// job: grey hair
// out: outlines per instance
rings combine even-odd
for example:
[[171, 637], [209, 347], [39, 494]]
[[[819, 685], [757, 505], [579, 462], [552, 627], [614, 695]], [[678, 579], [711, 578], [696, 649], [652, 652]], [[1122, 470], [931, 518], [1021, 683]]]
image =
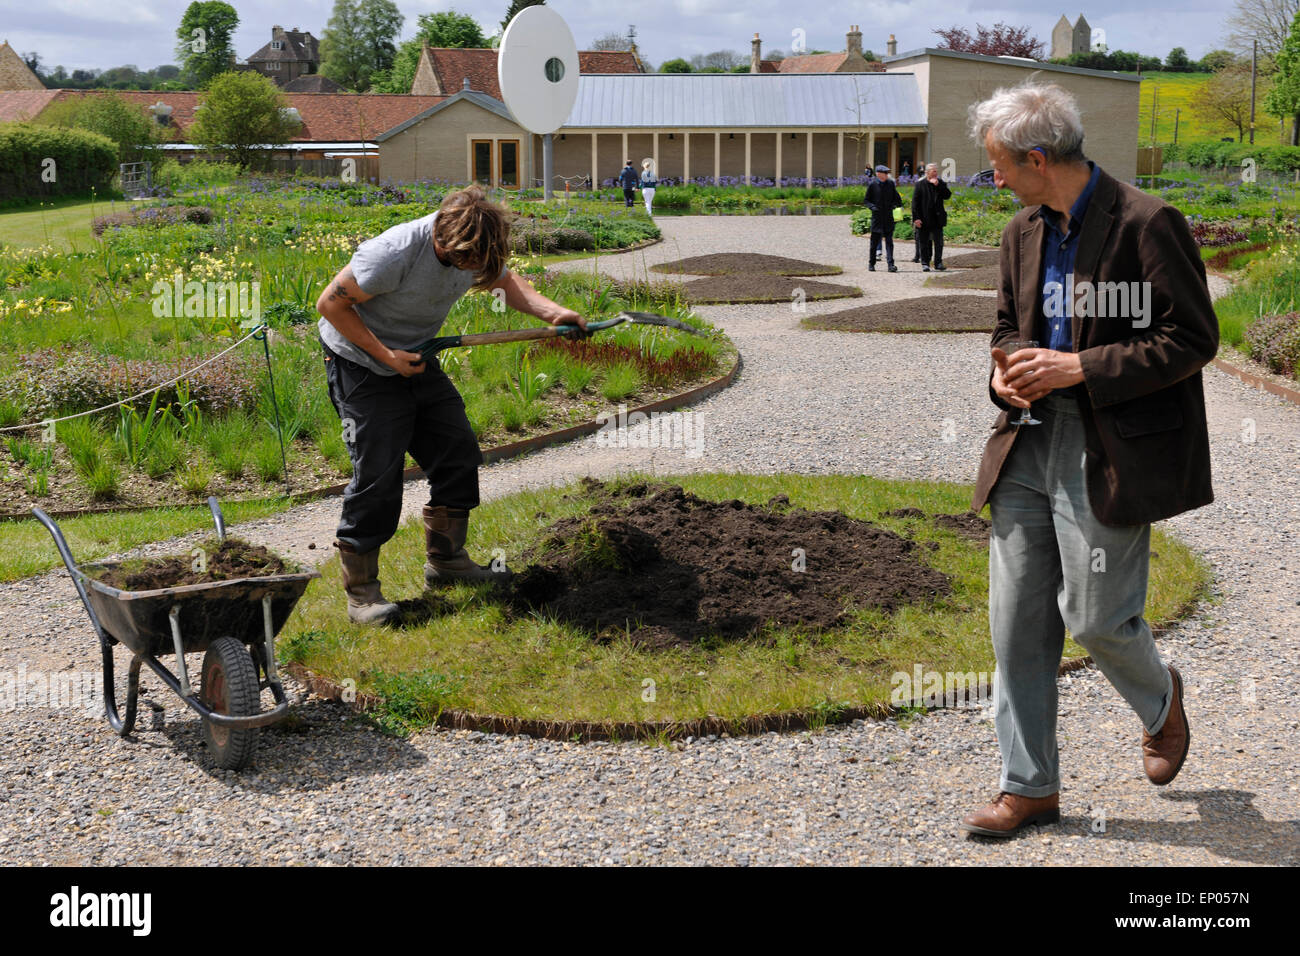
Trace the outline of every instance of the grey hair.
[[1055, 84], [1043, 85], [1027, 82], [1011, 88], [1000, 88], [988, 99], [970, 106], [968, 116], [972, 136], [982, 147], [990, 133], [995, 142], [1022, 162], [1029, 151], [1040, 147], [1052, 161], [1081, 162], [1085, 158], [1082, 148], [1084, 133], [1078, 105], [1074, 95]]

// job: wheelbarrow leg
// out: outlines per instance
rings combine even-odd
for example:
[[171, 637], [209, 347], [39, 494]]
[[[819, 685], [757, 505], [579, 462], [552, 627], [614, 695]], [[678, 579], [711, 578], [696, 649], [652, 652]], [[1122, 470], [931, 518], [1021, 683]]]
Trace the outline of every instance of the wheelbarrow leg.
[[125, 717], [119, 716], [115, 696], [113, 649], [111, 643], [105, 641], [101, 643], [103, 659], [104, 685], [103, 691], [106, 716], [115, 732], [124, 737], [128, 736], [133, 732], [137, 712], [141, 658], [133, 656], [129, 668]]

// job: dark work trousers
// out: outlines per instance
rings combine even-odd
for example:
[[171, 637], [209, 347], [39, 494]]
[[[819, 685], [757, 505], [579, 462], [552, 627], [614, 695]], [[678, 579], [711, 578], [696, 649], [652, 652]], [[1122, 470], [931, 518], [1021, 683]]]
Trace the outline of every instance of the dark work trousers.
[[624, 187], [623, 190], [626, 207], [631, 208], [634, 204], [634, 196], [635, 192], [634, 188]]
[[943, 227], [924, 227], [916, 231], [919, 245], [921, 262], [929, 265], [932, 261], [936, 266], [943, 263]]
[[380, 375], [333, 352], [323, 344], [330, 398], [340, 416], [353, 465], [353, 476], [345, 491], [337, 538], [363, 554], [383, 546], [397, 531], [403, 500], [403, 471], [407, 451], [429, 478], [430, 505], [469, 510], [479, 505], [478, 470], [483, 458], [459, 393], [435, 359], [426, 363], [425, 372], [409, 377]]
[[870, 240], [869, 263], [874, 264], [877, 260], [882, 238], [883, 236], [887, 265], [894, 265], [894, 231], [892, 223], [887, 231], [872, 231]]

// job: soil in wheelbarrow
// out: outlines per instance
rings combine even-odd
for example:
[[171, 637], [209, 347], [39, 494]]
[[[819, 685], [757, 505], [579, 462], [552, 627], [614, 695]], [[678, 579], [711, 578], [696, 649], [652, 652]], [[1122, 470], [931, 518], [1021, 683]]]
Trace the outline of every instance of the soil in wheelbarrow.
[[990, 332], [996, 322], [996, 299], [989, 296], [963, 294], [923, 296], [874, 304], [806, 318], [801, 322], [805, 327], [819, 330], [869, 332]]
[[245, 578], [294, 573], [298, 570], [264, 547], [231, 537], [218, 544], [214, 539], [203, 544], [203, 561], [195, 554], [180, 555], [124, 562], [95, 575], [96, 579], [107, 586], [128, 591], [143, 591]]
[[618, 488], [589, 480], [581, 493], [596, 500], [588, 513], [552, 523], [515, 581], [515, 601], [520, 612], [538, 610], [584, 629], [600, 642], [626, 635], [636, 645], [653, 648], [696, 645], [705, 639], [740, 640], [758, 638], [767, 624], [820, 630], [842, 626], [851, 619], [850, 609], [871, 607], [891, 611], [910, 603], [927, 601], [951, 591], [948, 577], [920, 561], [916, 544], [883, 528], [838, 513], [792, 509], [783, 495], [760, 507], [737, 500], [717, 502], [701, 499], [676, 486], [641, 482]]
[[843, 270], [840, 266], [822, 264], [780, 256], [752, 253], [715, 253], [685, 258], [650, 266], [650, 270], [662, 273], [714, 276], [736, 274], [768, 274], [788, 276], [808, 276], [841, 274]]

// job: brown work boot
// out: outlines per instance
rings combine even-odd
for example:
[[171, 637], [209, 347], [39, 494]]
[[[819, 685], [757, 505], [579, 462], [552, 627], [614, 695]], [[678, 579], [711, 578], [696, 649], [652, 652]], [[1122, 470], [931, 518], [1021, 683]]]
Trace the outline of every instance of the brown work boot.
[[344, 587], [347, 595], [349, 619], [354, 623], [365, 624], [382, 624], [392, 619], [398, 612], [397, 605], [387, 601], [382, 595], [378, 575], [379, 548], [364, 554], [358, 554], [351, 546], [341, 542], [335, 542], [339, 550]]
[[1149, 780], [1158, 787], [1168, 784], [1177, 776], [1186, 758], [1190, 743], [1190, 732], [1183, 704], [1183, 685], [1178, 670], [1171, 665], [1167, 665], [1172, 678], [1173, 698], [1166, 720], [1160, 730], [1153, 736], [1143, 731], [1142, 742], [1144, 770]]
[[987, 807], [965, 816], [960, 824], [961, 830], [987, 837], [1004, 838], [1011, 836], [1027, 826], [1055, 823], [1059, 823], [1059, 793], [1039, 798], [1027, 797], [1003, 791]]
[[459, 580], [474, 582], [489, 582], [506, 583], [513, 576], [508, 567], [498, 571], [477, 564], [471, 560], [464, 546], [467, 536], [469, 510], [426, 505], [423, 510], [426, 544], [426, 564], [424, 570], [426, 584], [430, 587]]

